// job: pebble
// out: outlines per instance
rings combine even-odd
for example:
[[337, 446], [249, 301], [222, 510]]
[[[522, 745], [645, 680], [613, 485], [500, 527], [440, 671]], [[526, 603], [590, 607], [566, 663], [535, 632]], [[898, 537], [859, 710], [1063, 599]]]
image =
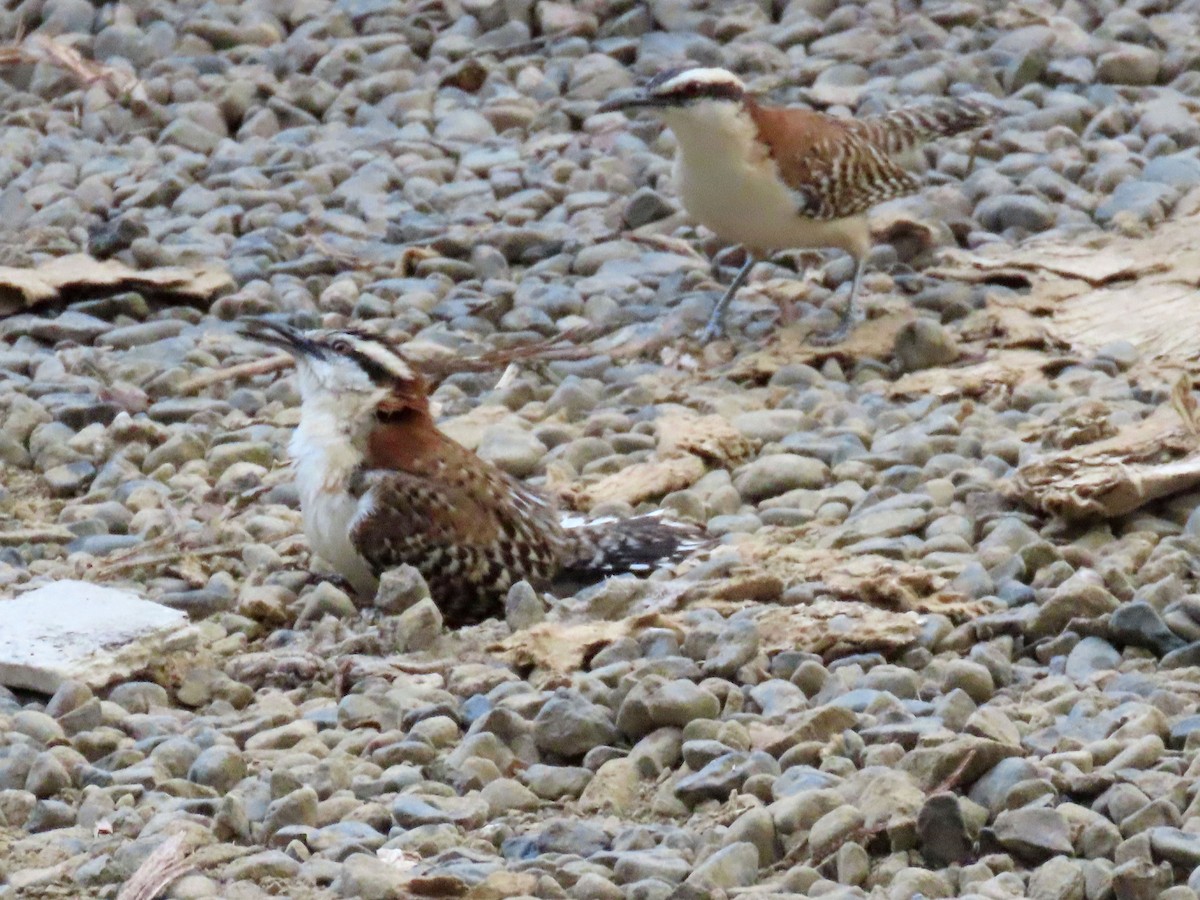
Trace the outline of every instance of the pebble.
[[686, 883], [709, 891], [748, 886], [755, 882], [758, 870], [759, 854], [754, 844], [747, 842], [737, 842], [718, 850], [697, 866], [686, 879]]
[[608, 710], [599, 704], [591, 703], [578, 694], [560, 689], [539, 711], [534, 721], [534, 739], [539, 749], [544, 753], [566, 758], [579, 757], [598, 746], [615, 743], [619, 734]]
[[955, 360], [959, 354], [959, 350], [954, 339], [945, 327], [930, 319], [921, 318], [908, 323], [900, 329], [896, 336], [893, 352], [902, 371], [911, 372], [947, 365]]
[[957, 798], [952, 794], [937, 794], [924, 802], [917, 819], [917, 833], [921, 854], [930, 865], [939, 868], [966, 861], [970, 854], [971, 844]]
[[1042, 862], [1058, 854], [1071, 854], [1073, 849], [1066, 820], [1060, 813], [1052, 809], [1025, 808], [1000, 812], [996, 817], [993, 827], [996, 839], [1004, 848], [1028, 863]]

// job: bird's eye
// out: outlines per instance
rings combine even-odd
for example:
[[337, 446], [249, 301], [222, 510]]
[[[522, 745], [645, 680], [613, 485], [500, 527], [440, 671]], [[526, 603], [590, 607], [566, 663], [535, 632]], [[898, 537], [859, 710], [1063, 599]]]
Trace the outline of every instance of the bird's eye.
[[336, 339], [329, 345], [334, 352], [343, 354], [349, 352], [350, 348], [349, 342], [343, 339]]

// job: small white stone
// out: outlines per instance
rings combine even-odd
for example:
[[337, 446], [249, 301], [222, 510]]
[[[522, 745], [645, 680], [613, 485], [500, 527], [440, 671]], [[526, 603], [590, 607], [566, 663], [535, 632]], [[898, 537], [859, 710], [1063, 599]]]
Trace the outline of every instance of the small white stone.
[[52, 694], [64, 680], [77, 680], [97, 689], [142, 669], [161, 657], [167, 648], [179, 649], [188, 642], [181, 633], [189, 627], [186, 614], [138, 597], [130, 592], [73, 580], [62, 580], [12, 599], [0, 600], [0, 684]]

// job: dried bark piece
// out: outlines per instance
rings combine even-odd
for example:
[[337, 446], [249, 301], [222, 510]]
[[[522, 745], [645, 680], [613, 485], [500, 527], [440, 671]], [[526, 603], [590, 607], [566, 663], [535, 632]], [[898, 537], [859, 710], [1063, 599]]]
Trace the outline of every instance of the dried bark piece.
[[233, 289], [235, 284], [227, 272], [215, 267], [165, 267], [140, 270], [132, 268], [117, 260], [98, 260], [86, 254], [72, 254], [53, 259], [34, 268], [0, 267], [0, 318], [29, 310], [45, 303], [78, 301], [134, 291], [187, 303], [207, 306], [213, 299]]
[[1068, 519], [1112, 518], [1124, 515], [1155, 499], [1190, 490], [1200, 483], [1200, 449], [1197, 439], [1181, 421], [1175, 408], [1164, 407], [1139, 423], [1123, 428], [1114, 436], [1040, 457], [1020, 466], [1007, 489], [1011, 496], [1036, 509]]

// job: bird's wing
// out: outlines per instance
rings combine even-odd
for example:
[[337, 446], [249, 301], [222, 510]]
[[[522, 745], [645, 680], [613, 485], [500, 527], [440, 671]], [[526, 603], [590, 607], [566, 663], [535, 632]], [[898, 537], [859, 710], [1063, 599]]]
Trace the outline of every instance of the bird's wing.
[[875, 204], [916, 192], [919, 186], [917, 179], [889, 156], [885, 150], [872, 144], [852, 122], [804, 109], [771, 107], [749, 104], [748, 110], [763, 143], [781, 178], [797, 196], [798, 213], [810, 219], [829, 220], [862, 214]]
[[919, 181], [883, 151], [849, 130], [834, 132], [815, 141], [805, 153], [774, 156], [782, 178], [799, 197], [799, 213], [807, 217], [820, 220], [831, 220], [862, 214], [878, 203], [915, 193], [919, 188]]
[[555, 516], [533, 517], [524, 504], [539, 499], [523, 490], [516, 493], [486, 476], [435, 479], [396, 470], [371, 469], [356, 475], [355, 490], [361, 495], [360, 512], [351, 525], [351, 542], [377, 575], [407, 563], [422, 573], [448, 624], [464, 624], [502, 613], [503, 595], [514, 581], [525, 579], [538, 585], [552, 577], [560, 550], [553, 541], [557, 526]]
[[942, 98], [921, 106], [904, 107], [883, 114], [847, 121], [847, 127], [858, 136], [893, 157], [908, 153], [934, 138], [950, 136], [981, 127], [991, 122], [999, 113], [995, 107], [971, 98]]

